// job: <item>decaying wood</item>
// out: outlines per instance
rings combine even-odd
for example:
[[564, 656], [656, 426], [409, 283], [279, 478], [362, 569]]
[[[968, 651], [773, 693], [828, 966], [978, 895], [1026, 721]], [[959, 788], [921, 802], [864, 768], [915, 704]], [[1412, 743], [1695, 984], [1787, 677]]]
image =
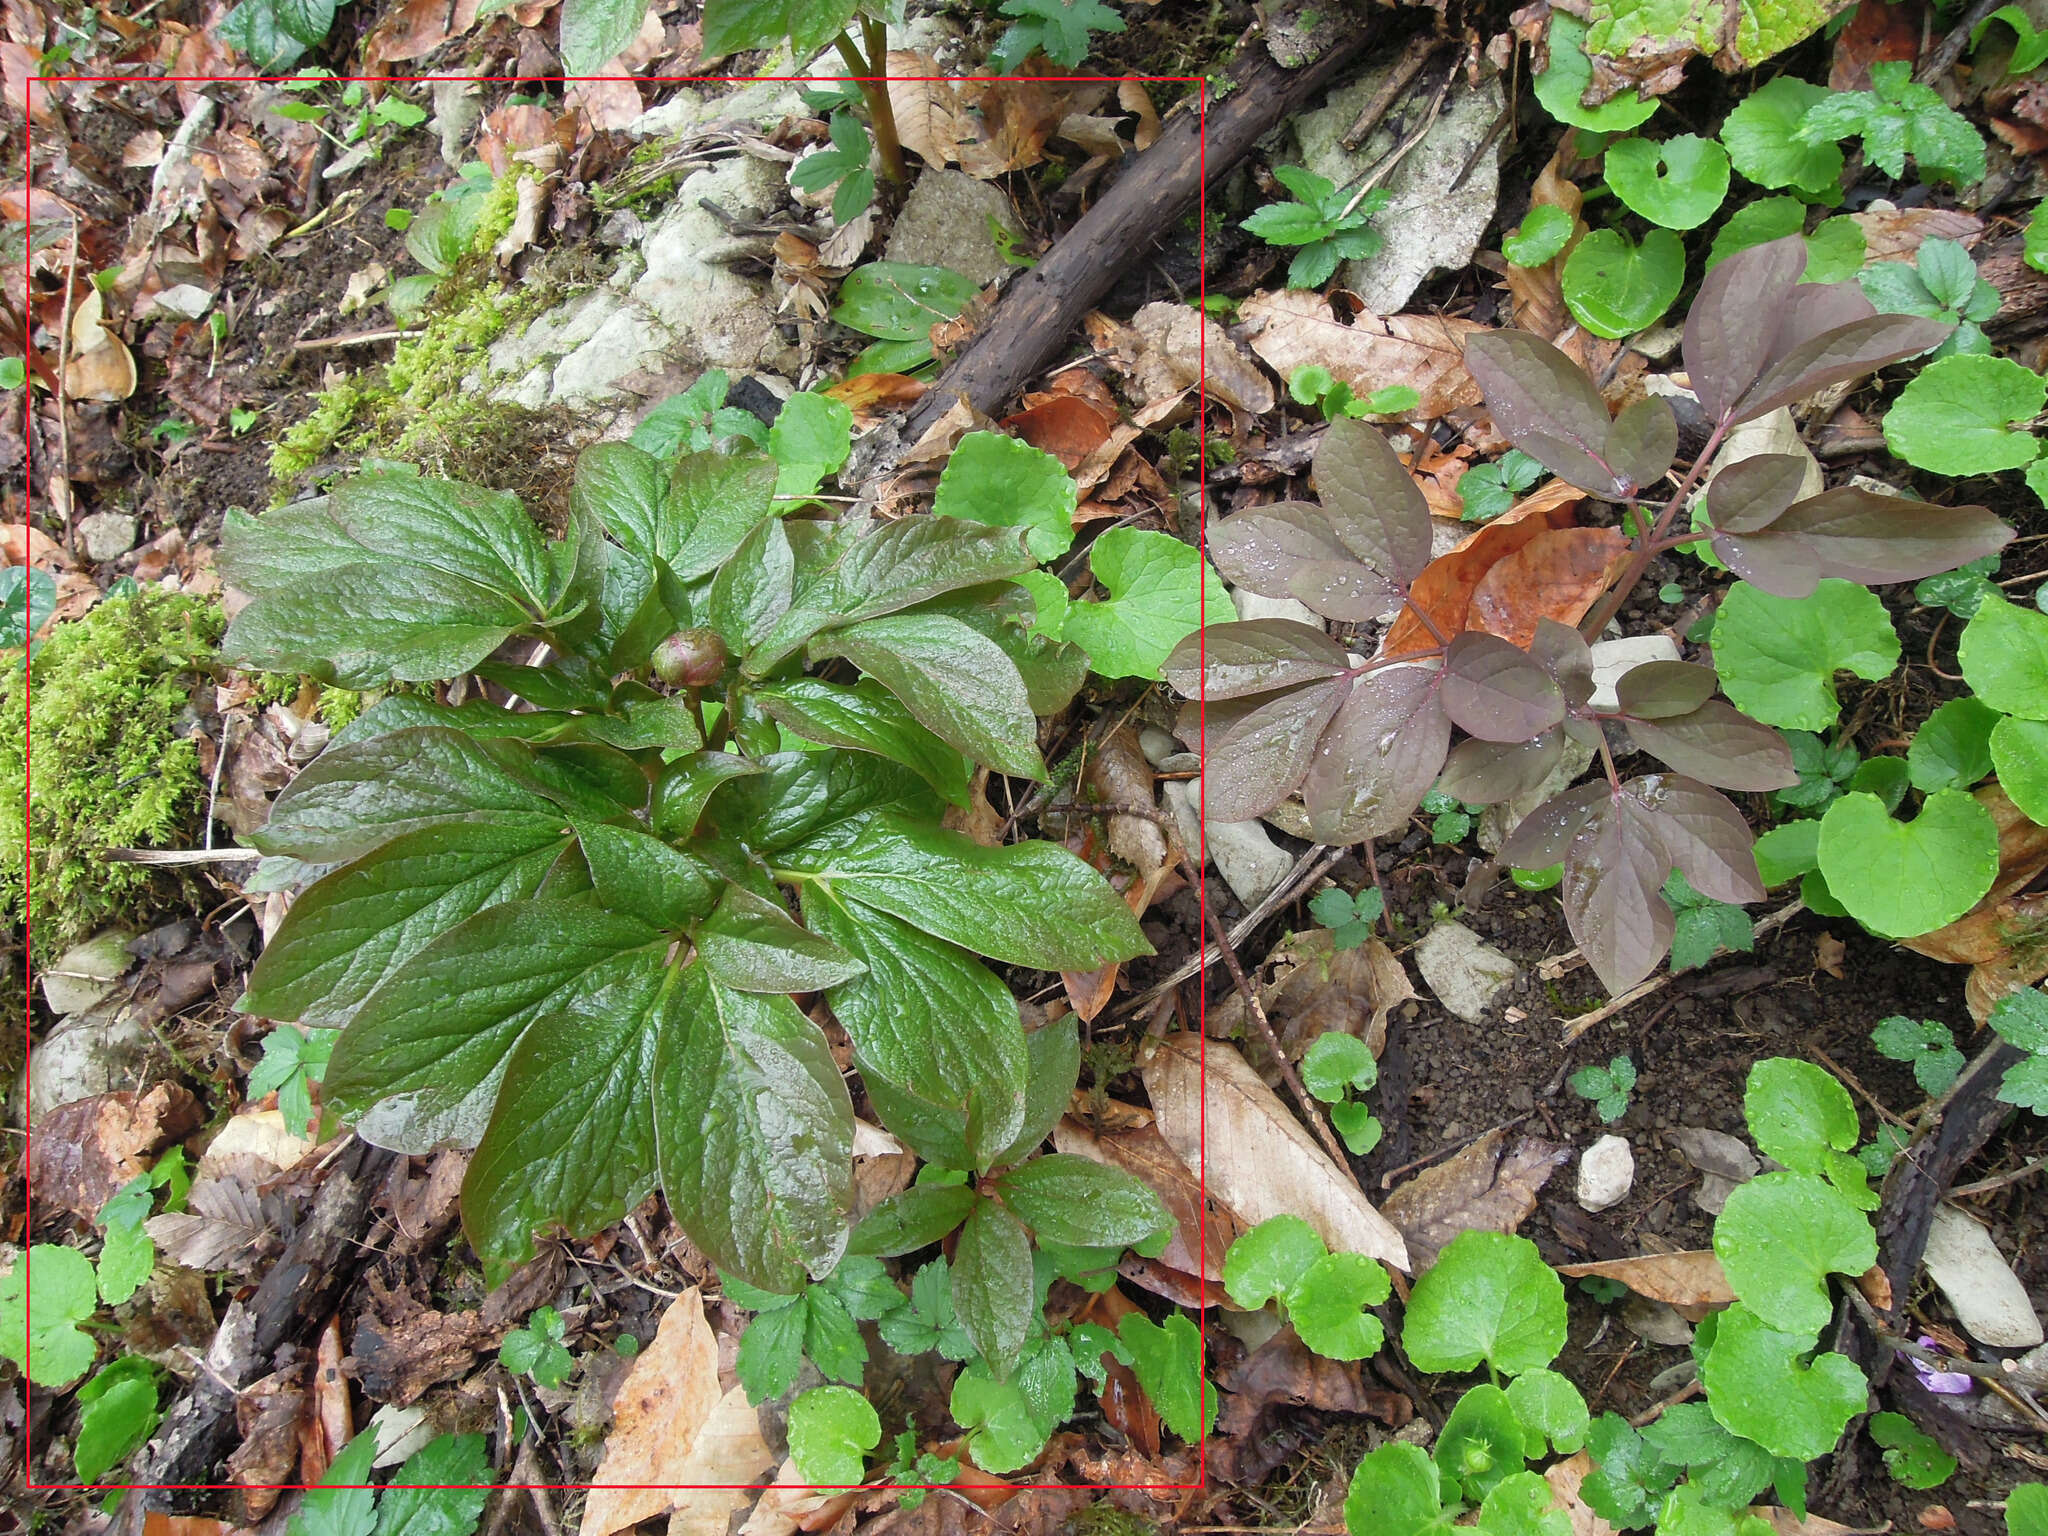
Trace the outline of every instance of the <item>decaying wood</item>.
[[1230, 87], [1207, 112], [1206, 147], [1199, 114], [1187, 110], [1172, 119], [1156, 141], [1035, 267], [1011, 284], [985, 326], [915, 407], [901, 433], [903, 445], [913, 444], [957, 399], [988, 412], [1045, 368], [1068, 343], [1075, 327], [1147, 250], [1157, 245], [1194, 203], [1206, 176], [1212, 182], [1236, 164], [1264, 134], [1337, 79], [1373, 45], [1402, 46], [1402, 38], [1390, 38], [1387, 14], [1359, 6], [1339, 17], [1332, 40], [1316, 58], [1293, 70], [1276, 63], [1264, 46], [1249, 45], [1229, 75]]
[[[236, 1437], [236, 1394], [271, 1371], [273, 1358], [282, 1347], [310, 1339], [333, 1314], [370, 1252], [362, 1244], [370, 1203], [397, 1155], [357, 1140], [336, 1154], [310, 1212], [250, 1300], [231, 1304], [201, 1370], [186, 1395], [167, 1416], [136, 1467], [135, 1481], [146, 1484], [206, 1484], [223, 1482], [220, 1465]], [[197, 1510], [205, 1501], [205, 1493], [166, 1488], [145, 1495], [145, 1507], [172, 1511]]]

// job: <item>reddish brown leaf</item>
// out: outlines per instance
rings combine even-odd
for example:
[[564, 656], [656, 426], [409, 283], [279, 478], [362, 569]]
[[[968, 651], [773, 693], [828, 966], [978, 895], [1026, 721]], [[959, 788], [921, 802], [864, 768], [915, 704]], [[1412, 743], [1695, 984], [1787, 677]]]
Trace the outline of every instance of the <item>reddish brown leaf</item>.
[[33, 1141], [30, 1173], [38, 1200], [58, 1205], [90, 1219], [124, 1183], [148, 1171], [150, 1162], [163, 1147], [197, 1129], [202, 1119], [196, 1099], [182, 1086], [160, 1083], [142, 1094], [124, 1090], [75, 1101], [50, 1111]]
[[1871, 88], [1871, 64], [1892, 61], [1919, 61], [1923, 14], [1918, 0], [1862, 0], [1847, 25], [1836, 37], [1827, 84], [1832, 91], [1859, 91]]
[[864, 412], [878, 412], [914, 404], [926, 390], [925, 383], [902, 374], [872, 373], [858, 376], [835, 385], [823, 392], [845, 404], [858, 415]]
[[1481, 578], [1473, 589], [1465, 627], [1497, 635], [1518, 646], [1527, 646], [1534, 638], [1538, 621], [1547, 618], [1566, 625], [1576, 624], [1627, 565], [1632, 549], [1626, 536], [1617, 528], [1564, 528], [1541, 532], [1493, 566]]
[[1116, 419], [1113, 414], [1106, 416], [1097, 404], [1077, 394], [1060, 394], [1003, 420], [1001, 424], [1020, 439], [1058, 458], [1069, 471], [1074, 470], [1108, 438]]
[[[1409, 598], [1447, 637], [1465, 631], [1472, 594], [1491, 568], [1546, 531], [1573, 526], [1575, 507], [1584, 495], [1561, 480], [1553, 480], [1428, 565], [1414, 583]], [[1389, 627], [1379, 654], [1391, 657], [1433, 650], [1437, 644], [1417, 614], [1404, 609]]]

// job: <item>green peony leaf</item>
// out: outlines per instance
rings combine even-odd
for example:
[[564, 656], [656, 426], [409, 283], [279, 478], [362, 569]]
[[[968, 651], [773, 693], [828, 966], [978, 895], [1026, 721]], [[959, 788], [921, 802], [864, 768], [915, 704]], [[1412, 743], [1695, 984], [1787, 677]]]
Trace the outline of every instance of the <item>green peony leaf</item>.
[[1739, 1303], [1719, 1314], [1714, 1339], [1700, 1368], [1708, 1403], [1716, 1419], [1733, 1434], [1757, 1442], [1773, 1455], [1806, 1462], [1829, 1454], [1850, 1421], [1866, 1407], [1867, 1381], [1851, 1360], [1837, 1353], [1823, 1353], [1808, 1361], [1802, 1358], [1813, 1346], [1812, 1335], [1780, 1332]]
[[1833, 1311], [1826, 1278], [1829, 1273], [1860, 1274], [1876, 1262], [1876, 1239], [1867, 1218], [1836, 1189], [1813, 1175], [1780, 1171], [1760, 1175], [1732, 1191], [1714, 1230], [1714, 1248], [1732, 1288], [1750, 1312], [1785, 1333], [1817, 1334], [1827, 1323]]
[[1860, 922], [1879, 935], [1898, 939], [1929, 932], [1963, 916], [1990, 890], [1999, 869], [1998, 831], [1990, 812], [1967, 792], [1947, 788], [1927, 797], [1914, 821], [1895, 821], [1875, 794], [1852, 793], [1834, 802], [1823, 816], [1818, 846], [1819, 868], [1833, 896]]
[[1154, 1190], [1124, 1170], [1072, 1154], [1056, 1153], [1034, 1158], [998, 1176], [994, 1185], [1005, 1206], [1041, 1240], [1069, 1246], [1124, 1248], [1147, 1244], [1171, 1229], [1172, 1219]]
[[[796, 392], [782, 407], [768, 433], [768, 448], [778, 467], [775, 494], [779, 497], [808, 497], [817, 490], [825, 476], [836, 472], [847, 461], [853, 413], [845, 404], [828, 396], [809, 391]], [[636, 7], [642, 0], [629, 0]]]
[[1564, 1345], [1567, 1317], [1562, 1283], [1529, 1240], [1502, 1233], [1471, 1231], [1462, 1233], [1442, 1250], [1435, 1265], [1414, 1283], [1402, 1340], [1416, 1368], [1427, 1372], [1466, 1371], [1485, 1361], [1502, 1374], [1515, 1375], [1549, 1365]]
[[[972, 280], [948, 269], [877, 261], [855, 269], [843, 282], [831, 318], [862, 333], [885, 340], [926, 342], [933, 325], [956, 318], [979, 290]], [[705, 47], [710, 47], [710, 28], [707, 16]], [[817, 0], [791, 0], [799, 5]]]
[[356, 1434], [329, 1466], [319, 1485], [308, 1492], [286, 1526], [287, 1536], [370, 1536], [376, 1525], [374, 1510], [376, 1491], [370, 1485], [378, 1436], [376, 1429], [366, 1429]]
[[1684, 247], [1677, 235], [1666, 229], [1649, 230], [1639, 247], [1615, 230], [1594, 230], [1580, 240], [1566, 260], [1561, 279], [1564, 298], [1574, 317], [1591, 332], [1605, 338], [1620, 340], [1656, 322], [1677, 298], [1685, 277]]
[[812, 1487], [857, 1486], [865, 1477], [865, 1456], [881, 1442], [881, 1424], [876, 1411], [860, 1393], [846, 1386], [828, 1385], [802, 1393], [791, 1405], [788, 1422], [789, 1452], [799, 1472]]
[[1629, 209], [1667, 230], [1690, 230], [1711, 217], [1727, 196], [1730, 172], [1729, 154], [1718, 144], [1687, 133], [1660, 143], [1635, 137], [1610, 144], [1605, 151], [1604, 166], [1608, 186]]
[[2048, 402], [2048, 380], [2008, 358], [1966, 354], [1943, 358], [1926, 366], [1909, 382], [1882, 421], [1885, 438], [1892, 452], [1916, 467], [1947, 475], [1974, 475], [2027, 466], [2040, 454], [2040, 440], [2013, 425], [2034, 419]]
[[1833, 723], [1840, 711], [1832, 680], [1836, 671], [1847, 670], [1872, 681], [1888, 676], [1899, 662], [1899, 642], [1883, 602], [1864, 586], [1826, 577], [1808, 598], [1778, 598], [1742, 581], [1730, 589], [1714, 625], [1714, 654], [1724, 693], [1740, 710], [1763, 723], [1791, 729], [1823, 730]]

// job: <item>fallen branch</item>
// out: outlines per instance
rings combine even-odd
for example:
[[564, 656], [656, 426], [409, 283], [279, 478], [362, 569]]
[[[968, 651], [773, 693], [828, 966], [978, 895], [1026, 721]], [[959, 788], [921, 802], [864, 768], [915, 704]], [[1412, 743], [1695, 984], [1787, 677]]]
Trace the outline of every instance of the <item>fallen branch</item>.
[[[1038, 264], [1011, 284], [988, 322], [913, 409], [899, 434], [903, 445], [913, 444], [958, 399], [986, 413], [1022, 387], [1066, 348], [1076, 326], [1149, 249], [1157, 246], [1195, 202], [1205, 179], [1214, 182], [1249, 152], [1255, 143], [1314, 94], [1330, 85], [1374, 45], [1403, 44], [1392, 37], [1385, 13], [1326, 6], [1316, 32], [1327, 39], [1322, 52], [1298, 69], [1285, 68], [1261, 45], [1248, 46], [1212, 99], [1205, 126], [1197, 112], [1184, 111], [1170, 121], [1160, 136]], [[1290, 18], [1270, 19], [1269, 34]]]

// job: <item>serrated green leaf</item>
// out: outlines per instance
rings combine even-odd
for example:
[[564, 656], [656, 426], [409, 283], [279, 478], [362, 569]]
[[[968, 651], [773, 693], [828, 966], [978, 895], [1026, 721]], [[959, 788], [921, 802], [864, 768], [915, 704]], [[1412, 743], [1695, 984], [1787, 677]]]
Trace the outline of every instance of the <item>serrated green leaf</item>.
[[355, 1435], [329, 1466], [319, 1485], [308, 1491], [286, 1526], [287, 1536], [370, 1536], [376, 1525], [374, 1509], [376, 1492], [369, 1486], [378, 1435], [375, 1429], [366, 1429]]
[[1167, 1427], [1193, 1445], [1212, 1429], [1218, 1409], [1218, 1392], [1204, 1380], [1202, 1338], [1195, 1325], [1179, 1313], [1170, 1314], [1160, 1325], [1135, 1312], [1123, 1318], [1118, 1327], [1118, 1338], [1129, 1353], [1131, 1368]]
[[1032, 1269], [1029, 1240], [1020, 1222], [996, 1203], [985, 1199], [978, 1202], [959, 1231], [952, 1272], [952, 1304], [959, 1321], [976, 1348], [1000, 1374], [1007, 1375], [1023, 1347], [1032, 1314]]
[[1584, 1445], [1590, 1421], [1589, 1411], [1580, 1391], [1569, 1379], [1548, 1368], [1539, 1368], [1515, 1377], [1505, 1389], [1529, 1442], [1526, 1448], [1531, 1459], [1542, 1456], [1546, 1445], [1561, 1455], [1569, 1455]]
[[1982, 704], [2008, 715], [2033, 720], [2048, 719], [2048, 614], [2024, 608], [1996, 594], [1987, 595], [1965, 628], [1957, 651], [1965, 678]]
[[469, 1536], [475, 1531], [495, 1479], [485, 1437], [480, 1434], [441, 1434], [406, 1459], [379, 1500], [375, 1536]]
[[994, 1185], [1007, 1208], [1041, 1240], [1073, 1246], [1131, 1247], [1146, 1243], [1171, 1227], [1171, 1216], [1152, 1189], [1124, 1170], [1072, 1154], [1056, 1153], [1032, 1159], [1001, 1175]]

